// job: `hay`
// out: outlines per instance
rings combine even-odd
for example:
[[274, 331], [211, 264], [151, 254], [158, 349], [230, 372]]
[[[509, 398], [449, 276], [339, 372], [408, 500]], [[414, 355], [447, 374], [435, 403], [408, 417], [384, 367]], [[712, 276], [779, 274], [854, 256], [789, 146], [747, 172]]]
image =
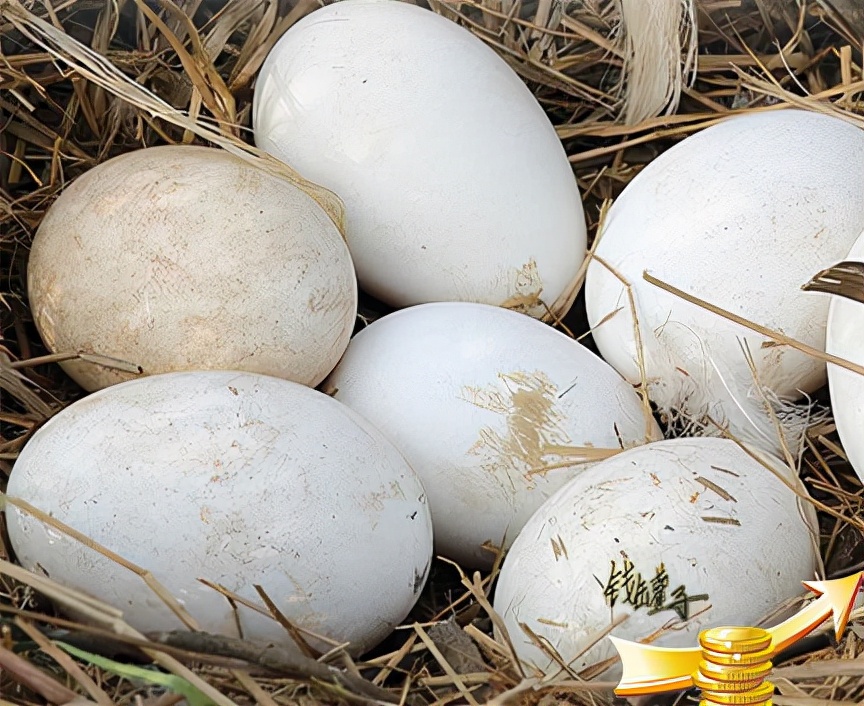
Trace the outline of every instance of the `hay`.
[[[692, 30], [695, 23], [695, 6], [692, 0], [669, 0], [647, 3], [636, 0], [620, 0], [621, 22], [625, 39], [623, 73], [627, 77], [625, 106], [623, 117], [626, 125], [635, 125], [662, 113], [668, 115], [677, 111], [685, 75], [693, 69], [695, 63], [696, 35]], [[681, 39], [683, 35], [688, 37], [683, 67]]]
[[[300, 185], [342, 226], [339, 198], [252, 147], [249, 132], [253, 80], [268, 51], [287, 28], [318, 5], [314, 0], [157, 0], [0, 0], [0, 306], [3, 339], [0, 343], [0, 470], [6, 476], [27, 439], [45, 420], [82, 395], [57, 366], [78, 352], [49, 353], [38, 338], [28, 309], [24, 277], [29, 243], [44, 213], [65, 184], [107, 158], [144, 146], [208, 141]], [[474, 0], [448, 4], [430, 0], [429, 5], [486, 41], [521, 75], [550, 115], [573, 163], [585, 200], [592, 242], [604, 209], [643, 166], [681, 138], [736, 113], [781, 109], [793, 105], [836, 115], [862, 126], [864, 15], [857, 0], [670, 0], [656, 35], [626, 21], [641, 16], [639, 0]], [[95, 665], [61, 647], [97, 654], [118, 664], [152, 664], [218, 704], [429, 703], [610, 704], [612, 684], [590, 682], [566, 668], [547, 678], [525, 672], [515, 659], [510, 641], [492, 639], [492, 623], [502, 626], [487, 600], [495, 574], [467, 576], [440, 561], [408, 625], [362, 663], [354, 663], [337, 646], [327, 655], [309, 654], [302, 659], [208, 636], [141, 635], [125, 624], [117, 611], [5, 561], [0, 564], [0, 703], [172, 704], [178, 698], [162, 687]], [[788, 454], [819, 508], [822, 556], [828, 578], [864, 568], [862, 487], [843, 455], [831, 419], [816, 419], [799, 454]], [[860, 703], [864, 698], [864, 621], [859, 610], [841, 645], [831, 645], [824, 626], [791, 663], [778, 665], [772, 677], [780, 692], [774, 703], [795, 706]], [[592, 345], [579, 298], [563, 321], [557, 314], [569, 301], [551, 304], [550, 319]], [[58, 616], [45, 598], [91, 617], [90, 628]], [[362, 321], [385, 313], [374, 302], [363, 302]], [[264, 593], [258, 610], [269, 611]]]

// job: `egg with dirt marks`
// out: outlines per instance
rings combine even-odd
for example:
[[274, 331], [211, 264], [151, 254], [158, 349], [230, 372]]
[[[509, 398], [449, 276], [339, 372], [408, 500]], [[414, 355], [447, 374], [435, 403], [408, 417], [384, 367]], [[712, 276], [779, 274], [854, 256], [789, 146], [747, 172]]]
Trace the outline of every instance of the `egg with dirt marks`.
[[337, 227], [313, 198], [291, 182], [271, 174], [222, 149], [181, 145], [153, 147], [124, 154], [94, 167], [72, 182], [50, 207], [35, 236], [28, 264], [29, 299], [37, 328], [50, 351], [86, 355], [60, 364], [75, 381], [90, 391], [146, 374], [196, 369], [236, 369], [281, 377], [314, 387], [332, 370], [344, 351], [354, 327], [358, 293], [351, 255]]
[[343, 0], [315, 10], [288, 29], [270, 51], [256, 80], [252, 118], [256, 145], [339, 195], [346, 205], [346, 236], [362, 289], [394, 308], [439, 301], [465, 301], [511, 306], [540, 318], [551, 310], [561, 316], [571, 305], [581, 285], [580, 268], [586, 256], [587, 231], [579, 188], [560, 139], [545, 112], [521, 78], [495, 51], [465, 28], [431, 10], [392, 0]]
[[[697, 647], [700, 630], [723, 625], [758, 625], [790, 600], [805, 593], [801, 581], [812, 579], [818, 565], [815, 512], [800, 481], [779, 460], [725, 438], [680, 438], [643, 445], [602, 461], [561, 488], [528, 520], [504, 561], [493, 601], [518, 655], [530, 668], [545, 672], [558, 670], [554, 652], [576, 673], [618, 655], [606, 634], [634, 642], [653, 637], [651, 644], [660, 647]], [[603, 675], [604, 680], [620, 677], [620, 664]], [[537, 637], [548, 645], [547, 651], [535, 646]]]
[[803, 110], [787, 109], [730, 117], [678, 143], [647, 165], [625, 188], [609, 210], [585, 282], [586, 305], [593, 336], [601, 355], [632, 383], [648, 380], [648, 394], [661, 412], [714, 434], [717, 426], [727, 426], [733, 435], [779, 455], [785, 443], [794, 454], [812, 417], [811, 404], [804, 397], [825, 385], [826, 362], [687, 299], [693, 297], [819, 350], [824, 350], [828, 309], [828, 299], [800, 291], [813, 273], [842, 259], [864, 227], [864, 130], [838, 118]]
[[421, 478], [429, 495], [437, 552], [467, 568], [489, 568], [495, 556], [482, 545], [507, 548], [533, 511], [560, 486], [598, 460], [625, 448], [661, 437], [659, 428], [634, 391], [607, 363], [574, 339], [529, 316], [494, 306], [472, 303], [434, 303], [407, 308], [377, 320], [353, 337], [342, 360], [323, 385], [339, 400], [367, 418], [397, 446]]
[[122, 611], [129, 624], [142, 632], [183, 629], [183, 623], [137, 573], [67, 534], [67, 526], [151, 574], [204, 631], [293, 647], [291, 636], [265, 607], [258, 585], [315, 649], [327, 651], [336, 643], [348, 642], [351, 654], [360, 654], [377, 644], [409, 613], [424, 586], [432, 556], [432, 527], [424, 486], [396, 448], [359, 415], [321, 392], [275, 377], [232, 371], [172, 372], [114, 385], [79, 400], [54, 416], [30, 438], [13, 468], [8, 485], [7, 522], [12, 545], [21, 564], [64, 585], [89, 594]]

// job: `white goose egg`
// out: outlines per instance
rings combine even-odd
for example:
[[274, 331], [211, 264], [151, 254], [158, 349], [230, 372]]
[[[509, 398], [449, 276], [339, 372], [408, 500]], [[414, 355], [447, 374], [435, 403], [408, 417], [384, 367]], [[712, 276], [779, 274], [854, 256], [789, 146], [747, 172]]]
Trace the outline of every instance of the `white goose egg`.
[[346, 205], [346, 233], [361, 288], [395, 308], [436, 301], [465, 301], [514, 306], [539, 317], [548, 313], [537, 298], [560, 313], [569, 307], [576, 293], [574, 283], [586, 253], [586, 225], [578, 186], [562, 145], [547, 115], [522, 80], [490, 46], [454, 22], [414, 4], [390, 0], [346, 0], [321, 7], [292, 26], [272, 48], [256, 81], [253, 109], [254, 136], [257, 146], [289, 164], [305, 176], [337, 193]]
[[800, 291], [815, 271], [841, 260], [864, 227], [864, 131], [842, 120], [802, 110], [781, 110], [734, 117], [696, 133], [662, 154], [631, 181], [609, 211], [604, 230], [586, 278], [586, 304], [594, 338], [602, 356], [632, 383], [640, 380], [634, 322], [625, 279], [634, 298], [652, 401], [664, 412], [674, 411], [699, 422], [707, 415], [739, 437], [774, 452], [781, 448], [774, 421], [755, 382], [743, 345], [753, 357], [758, 380], [787, 425], [788, 441], [794, 444], [804, 425], [793, 403], [826, 382], [825, 362], [773, 341], [644, 280], [643, 272], [701, 299], [824, 351], [828, 300]]
[[508, 547], [527, 519], [555, 490], [595, 461], [619, 450], [661, 436], [655, 421], [645, 416], [637, 393], [608, 364], [572, 338], [528, 316], [497, 307], [471, 303], [435, 303], [406, 308], [376, 321], [353, 337], [345, 355], [324, 385], [336, 398], [370, 420], [397, 446], [420, 476], [429, 496], [435, 534], [436, 551], [468, 568], [488, 568], [494, 555], [481, 547], [483, 543]]
[[[617, 654], [610, 640], [598, 639], [610, 628], [613, 636], [636, 642], [669, 627], [650, 644], [661, 647], [695, 647], [701, 630], [722, 625], [754, 625], [803, 591], [801, 581], [812, 579], [817, 566], [816, 546], [810, 537], [816, 519], [812, 504], [800, 499], [789, 485], [797, 481], [777, 459], [761, 454], [762, 465], [732, 440], [715, 438], [680, 438], [643, 445], [601, 462], [560, 489], [528, 520], [504, 561], [495, 591], [494, 608], [501, 615], [519, 658], [540, 671], [557, 670], [555, 662], [531, 642], [520, 623], [547, 641], [576, 672]], [[620, 664], [603, 674], [603, 680], [620, 677]]]
[[[29, 299], [37, 328], [50, 351], [97, 354], [139, 366], [147, 374], [196, 369], [236, 369], [278, 376], [311, 386], [319, 384], [338, 362], [353, 332], [357, 307], [357, 284], [350, 253], [335, 224], [309, 195], [285, 180], [272, 176], [221, 149], [185, 145], [152, 147], [124, 154], [94, 167], [72, 182], [50, 207], [35, 236], [28, 264]], [[62, 362], [65, 372], [90, 392], [134, 377], [136, 373], [100, 364], [98, 359]]]
[[[132, 626], [144, 632], [184, 628], [180, 621], [138, 575], [14, 505], [17, 497], [151, 573], [206, 631], [237, 637], [264, 640], [289, 648], [294, 644], [280, 623], [239, 603], [236, 614], [225, 597], [198, 579], [206, 579], [265, 609], [254, 585], [260, 585], [284, 615], [302, 629], [338, 642], [347, 641], [352, 654], [362, 653], [379, 642], [409, 613], [424, 586], [432, 556], [431, 519], [422, 483], [392, 444], [351, 409], [317, 391], [283, 379], [242, 372], [201, 371], [168, 373], [114, 385], [79, 400], [53, 417], [30, 438], [13, 468], [8, 485], [7, 525], [20, 564], [117, 607]], [[309, 637], [314, 646], [327, 650], [331, 644]]]
[[[864, 482], [864, 415], [864, 376], [829, 362], [828, 374], [832, 413], [844, 451], [860, 479]], [[864, 366], [864, 304], [842, 296], [833, 296], [830, 301], [827, 328], [826, 352], [851, 362]], [[862, 233], [843, 260], [864, 263], [864, 233]]]

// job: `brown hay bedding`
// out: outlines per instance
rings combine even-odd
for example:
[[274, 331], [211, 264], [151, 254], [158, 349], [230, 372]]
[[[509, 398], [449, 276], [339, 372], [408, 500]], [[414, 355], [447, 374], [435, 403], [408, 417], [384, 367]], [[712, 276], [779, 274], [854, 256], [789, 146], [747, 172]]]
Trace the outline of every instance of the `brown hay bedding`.
[[[28, 315], [24, 278], [28, 244], [46, 209], [65, 183], [108, 157], [145, 146], [210, 138], [235, 151], [252, 142], [248, 132], [254, 76], [270, 47], [286, 28], [318, 5], [312, 0], [280, 0], [264, 4], [240, 0], [110, 1], [98, 0], [0, 0], [0, 317], [0, 486], [27, 438], [38, 425], [82, 394], [48, 355]], [[625, 125], [620, 80], [623, 61], [616, 33], [618, 10], [614, 0], [565, 2], [559, 15], [548, 1], [477, 0], [469, 3], [429, 3], [489, 42], [525, 79], [553, 120], [577, 172], [593, 237], [603, 202], [615, 197], [640, 168], [678, 139], [733, 112], [777, 109], [788, 103], [833, 112], [860, 123], [864, 13], [857, 1], [697, 0], [699, 59], [695, 81], [684, 85], [676, 113]], [[195, 645], [193, 650], [166, 647], [156, 656], [165, 673], [180, 673], [209, 692], [217, 703], [306, 704], [367, 702], [384, 697], [396, 703], [482, 703], [510, 691], [514, 703], [608, 703], [614, 699], [608, 684], [594, 688], [571, 678], [537, 688], [521, 678], [504, 645], [493, 643], [486, 599], [490, 577], [462, 579], [450, 565], [439, 561], [415, 614], [363, 664], [351, 665], [337, 655], [328, 661], [355, 676], [330, 685], [320, 663], [286, 664], [281, 654], [250, 654], [246, 645]], [[85, 632], [57, 618], [45, 597], [78, 601], [11, 563], [0, 564], [0, 704], [67, 703], [76, 697], [102, 704], [171, 704], [177, 697], [168, 689], [122, 678], [70, 655], [49, 641], [57, 638], [126, 664], [153, 664], [135, 645], [142, 642], [104, 606], [90, 606], [101, 617], [102, 631]], [[833, 514], [822, 513], [823, 556], [829, 577], [863, 568], [861, 485], [845, 461], [832, 425], [812, 429], [801, 471], [814, 497], [832, 508]], [[858, 615], [840, 646], [832, 645], [824, 634], [800, 646], [804, 654], [775, 669], [776, 703], [791, 706], [864, 702], [864, 622]], [[33, 41], [41, 35], [32, 18], [39, 18], [101, 55], [180, 112], [157, 120], [145, 98], [121, 91], [127, 101], [95, 83], [96, 75], [72, 71]], [[580, 298], [562, 325], [579, 336], [588, 329]], [[387, 310], [368, 299], [362, 305], [362, 319], [376, 318]], [[191, 110], [197, 125], [182, 116]]]

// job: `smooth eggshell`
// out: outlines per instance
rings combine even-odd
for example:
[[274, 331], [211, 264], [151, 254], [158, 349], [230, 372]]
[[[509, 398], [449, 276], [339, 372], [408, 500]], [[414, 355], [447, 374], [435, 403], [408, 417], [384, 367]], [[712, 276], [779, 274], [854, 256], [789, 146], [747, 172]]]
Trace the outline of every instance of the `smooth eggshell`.
[[[864, 376], [834, 364], [828, 363], [829, 387], [833, 417], [845, 453], [859, 478], [864, 482]], [[831, 297], [827, 327], [827, 340], [826, 349], [828, 353], [859, 365], [864, 365], [864, 304], [836, 295]], [[864, 263], [864, 232], [854, 243], [844, 260]]]
[[[48, 211], [34, 239], [28, 267], [29, 298], [38, 330], [51, 351], [98, 354], [143, 367], [144, 374], [194, 369], [235, 369], [273, 375], [315, 387], [332, 370], [344, 351], [353, 330], [357, 308], [357, 285], [350, 253], [335, 225], [313, 199], [293, 184], [266, 173], [224, 150], [197, 146], [162, 146], [125, 153], [89, 170], [68, 186]], [[62, 364], [67, 373], [88, 391], [133, 378], [134, 373], [88, 361], [74, 360]]]
[[[264, 605], [254, 587], [260, 584], [282, 613], [300, 627], [340, 642], [349, 640], [351, 653], [361, 653], [385, 637], [411, 610], [425, 582], [432, 555], [431, 519], [422, 484], [397, 450], [377, 430], [344, 405], [313, 389], [281, 379], [242, 372], [172, 372], [115, 385], [81, 399], [57, 414], [31, 437], [14, 466], [7, 495], [23, 500], [148, 571], [189, 611], [202, 630], [238, 637], [234, 614], [228, 600], [198, 579], [214, 582], [259, 606]], [[27, 569], [45, 571], [54, 581], [92, 595], [120, 609], [131, 626], [143, 631], [182, 629], [182, 625], [139, 576], [10, 504], [7, 508], [8, 529], [17, 558]], [[245, 638], [291, 647], [291, 637], [278, 623], [238, 603], [238, 617]], [[321, 649], [330, 649], [324, 642], [310, 640]]]
[[[755, 360], [758, 378], [780, 409], [826, 382], [826, 363], [760, 335], [643, 280], [643, 272], [717, 306], [824, 351], [828, 300], [800, 290], [814, 273], [844, 257], [864, 225], [864, 131], [839, 119], [801, 110], [782, 110], [734, 117], [695, 134], [659, 156], [629, 183], [610, 209], [596, 254], [629, 283], [637, 308], [651, 398], [664, 411], [675, 409], [694, 419], [708, 413], [718, 424], [728, 423], [733, 434], [779, 451], [779, 437], [754, 383], [743, 344]], [[587, 269], [586, 304], [594, 339], [602, 356], [633, 383], [640, 380], [631, 307], [624, 283], [597, 259]]]
[[[504, 561], [493, 600], [520, 658], [542, 671], [558, 669], [519, 627], [520, 621], [551, 644], [574, 671], [617, 655], [610, 640], [602, 639], [582, 656], [577, 656], [616, 621], [625, 618], [610, 634], [626, 640], [639, 641], [668, 625], [672, 628], [650, 644], [662, 647], [694, 647], [701, 629], [724, 625], [755, 625], [781, 607], [782, 602], [803, 594], [802, 581], [814, 579], [816, 553], [806, 521], [815, 527], [814, 507], [802, 500], [772, 472], [731, 440], [714, 438], [681, 438], [642, 445], [598, 464], [563, 487], [529, 519]], [[781, 462], [764, 455], [763, 460], [789, 482], [796, 482]], [[692, 602], [685, 612], [676, 592], [681, 586], [686, 597], [708, 596]], [[685, 623], [673, 607], [649, 614], [654, 604], [663, 608], [678, 603], [689, 620]], [[620, 664], [603, 675], [604, 680], [620, 678]], [[625, 559], [631, 561], [630, 581], [624, 579]], [[603, 593], [611, 586], [609, 601]]]
[[660, 439], [660, 431], [652, 418], [648, 427], [637, 393], [609, 365], [575, 340], [528, 316], [489, 305], [466, 303], [436, 303], [407, 308], [378, 320], [353, 337], [344, 357], [324, 385], [335, 397], [367, 418], [395, 443], [421, 478], [429, 494], [437, 551], [467, 568], [488, 568], [494, 555], [480, 547], [485, 542], [507, 547], [533, 511], [558, 488], [589, 465], [581, 455], [587, 446], [600, 453], [644, 442], [646, 433]]
[[[560, 140], [546, 114], [521, 79], [496, 52], [455, 22], [412, 4], [388, 0], [345, 0], [318, 9], [292, 26], [274, 46], [263, 65], [254, 88], [253, 123], [256, 144], [340, 196], [346, 207], [346, 234], [362, 289], [396, 308], [433, 301], [473, 301], [496, 305], [524, 303], [538, 295], [550, 308], [560, 298], [569, 308], [570, 288], [585, 257], [587, 238], [584, 214], [577, 183]], [[540, 317], [548, 311], [533, 303], [523, 309]]]

